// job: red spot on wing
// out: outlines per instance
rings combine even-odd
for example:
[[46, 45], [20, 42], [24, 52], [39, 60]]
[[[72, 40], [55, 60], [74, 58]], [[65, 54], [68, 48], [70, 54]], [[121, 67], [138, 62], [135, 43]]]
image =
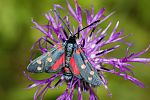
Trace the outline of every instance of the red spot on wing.
[[79, 48], [76, 50], [76, 54], [78, 54], [78, 55], [83, 52], [81, 48]]
[[80, 75], [80, 71], [78, 70], [78, 66], [76, 65], [73, 55], [70, 59], [70, 64], [72, 68], [73, 73], [77, 75]]
[[70, 68], [65, 67], [64, 66], [64, 71], [67, 72], [71, 71], [68, 69]]
[[80, 52], [80, 49], [77, 49], [76, 51], [76, 55], [77, 53], [79, 56]]
[[58, 45], [58, 50], [62, 50], [62, 44], [58, 44], [57, 47]]
[[49, 68], [52, 70], [57, 70], [63, 63], [64, 65], [65, 60], [64, 62], [65, 54], [61, 55], [61, 56], [55, 63], [52, 67]]

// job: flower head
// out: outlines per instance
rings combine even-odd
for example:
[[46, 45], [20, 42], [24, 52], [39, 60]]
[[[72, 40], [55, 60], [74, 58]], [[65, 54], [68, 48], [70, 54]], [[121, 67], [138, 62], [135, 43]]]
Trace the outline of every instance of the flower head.
[[[105, 8], [103, 8], [98, 12], [95, 15], [94, 10], [92, 6], [91, 11], [87, 10], [87, 9], [83, 11], [77, 1], [78, 0], [74, 0], [75, 6], [75, 11], [68, 2], [67, 3], [69, 16], [64, 16], [62, 21], [59, 17], [60, 17], [57, 12], [59, 8], [60, 9], [64, 10], [62, 6], [58, 5], [54, 5], [54, 11], [50, 12], [48, 12], [45, 16], [48, 21], [48, 24], [44, 25], [40, 25], [33, 20], [31, 21], [35, 24], [35, 28], [39, 30], [43, 33], [46, 34], [38, 40], [33, 46], [32, 49], [33, 49], [35, 45], [39, 44], [39, 49], [42, 53], [46, 53], [49, 49], [54, 48], [55, 45], [60, 43], [64, 43], [71, 35], [64, 29], [67, 27], [72, 34], [76, 34], [80, 30], [84, 28], [83, 21], [82, 17], [85, 16], [82, 14], [85, 14], [86, 20], [86, 26], [90, 25], [92, 23], [95, 23], [79, 32], [79, 37], [76, 41], [78, 46], [82, 47], [82, 49], [88, 60], [91, 64], [94, 69], [96, 69], [98, 74], [101, 81], [101, 84], [109, 91], [107, 86], [108, 82], [104, 76], [102, 72], [105, 72], [118, 75], [132, 82], [141, 87], [144, 87], [144, 84], [140, 82], [140, 81], [133, 77], [134, 73], [132, 72], [131, 68], [133, 68], [132, 62], [142, 63], [146, 63], [150, 62], [150, 58], [140, 58], [139, 56], [143, 54], [148, 51], [150, 47], [147, 48], [147, 49], [137, 53], [133, 53], [129, 54], [129, 50], [130, 44], [127, 49], [126, 54], [126, 56], [122, 58], [117, 58], [113, 57], [109, 58], [104, 56], [120, 47], [120, 45], [118, 45], [105, 49], [103, 49], [104, 46], [119, 42], [128, 36], [122, 36], [123, 32], [124, 31], [117, 31], [117, 28], [119, 24], [119, 21], [118, 21], [110, 34], [108, 39], [105, 39], [106, 35], [107, 35], [107, 31], [110, 27], [112, 23], [110, 22], [104, 29], [98, 27], [101, 23], [108, 19], [113, 13], [110, 14], [106, 16], [104, 14]], [[87, 82], [83, 79], [81, 79], [75, 76], [73, 76], [71, 80], [67, 81], [66, 80], [63, 76], [64, 72], [63, 71], [59, 71], [50, 77], [51, 78], [40, 80], [35, 80], [31, 78], [31, 77], [27, 75], [28, 79], [34, 82], [34, 84], [30, 85], [29, 88], [32, 88], [38, 86], [34, 96], [34, 100], [35, 100], [39, 97], [43, 98], [43, 97], [45, 93], [48, 88], [53, 88], [61, 86], [64, 82], [67, 82], [67, 87], [63, 94], [56, 99], [59, 100], [72, 100], [73, 98], [74, 89], [78, 89], [78, 100], [82, 100], [82, 92], [88, 92], [88, 90], [90, 95], [89, 98], [91, 100], [98, 100], [98, 98], [95, 94], [92, 89], [97, 87], [93, 86]], [[74, 19], [78, 24], [77, 29], [76, 27], [72, 25], [71, 20], [68, 20], [70, 16], [74, 18]], [[57, 81], [53, 87], [51, 83], [57, 78], [59, 78], [58, 83]], [[105, 65], [110, 65], [113, 67], [110, 69], [105, 67]], [[67, 26], [63, 25], [65, 24], [62, 22], [64, 21], [66, 25]], [[98, 21], [97, 23], [93, 22]]]

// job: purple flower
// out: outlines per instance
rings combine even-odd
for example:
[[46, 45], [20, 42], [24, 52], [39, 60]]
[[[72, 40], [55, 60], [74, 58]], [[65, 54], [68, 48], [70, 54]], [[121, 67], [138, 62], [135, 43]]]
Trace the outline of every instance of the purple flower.
[[[113, 57], [109, 58], [104, 56], [120, 47], [120, 45], [117, 45], [110, 48], [104, 49], [103, 48], [104, 46], [121, 41], [128, 36], [122, 36], [123, 32], [124, 31], [117, 31], [117, 28], [119, 24], [119, 20], [116, 24], [113, 30], [110, 34], [108, 39], [105, 39], [105, 35], [106, 36], [108, 32], [107, 31], [110, 27], [112, 23], [110, 22], [107, 26], [107, 27], [103, 29], [101, 28], [97, 28], [100, 24], [109, 18], [113, 13], [110, 14], [106, 16], [104, 14], [105, 8], [103, 8], [98, 12], [95, 15], [94, 10], [92, 6], [91, 11], [87, 10], [87, 9], [83, 11], [77, 1], [78, 0], [74, 0], [75, 6], [75, 11], [67, 1], [68, 11], [69, 16], [64, 16], [63, 19], [66, 24], [69, 28], [70, 31], [74, 34], [78, 32], [78, 30], [83, 28], [98, 20], [100, 20], [99, 22], [85, 29], [80, 32], [80, 37], [77, 41], [77, 44], [82, 47], [82, 49], [90, 62], [97, 71], [102, 82], [102, 84], [108, 91], [111, 96], [111, 94], [109, 91], [107, 86], [108, 82], [104, 76], [102, 72], [105, 72], [115, 74], [119, 76], [122, 76], [124, 79], [129, 80], [139, 86], [143, 88], [144, 84], [140, 82], [140, 81], [133, 77], [135, 75], [134, 74], [131, 69], [135, 67], [132, 64], [132, 62], [142, 63], [146, 64], [146, 63], [150, 62], [150, 58], [140, 58], [140, 56], [149, 50], [150, 46], [146, 49], [142, 51], [137, 53], [133, 53], [129, 54], [129, 48], [132, 45], [128, 45], [129, 47], [128, 47], [126, 52], [126, 56], [122, 58], [117, 58]], [[34, 100], [37, 100], [37, 98], [43, 98], [45, 93], [46, 93], [47, 89], [52, 88], [52, 89], [60, 86], [65, 82], [67, 82], [67, 87], [63, 94], [56, 99], [59, 100], [72, 100], [73, 98], [74, 89], [78, 89], [78, 100], [82, 100], [82, 92], [88, 92], [88, 90], [90, 95], [89, 98], [91, 100], [98, 100], [98, 98], [95, 94], [93, 90], [92, 91], [93, 86], [82, 80], [74, 76], [71, 81], [65, 81], [65, 79], [63, 76], [63, 72], [60, 71], [51, 76], [50, 78], [41, 80], [36, 80], [32, 79], [29, 75], [25, 74], [28, 78], [31, 81], [35, 83], [31, 85], [27, 88], [32, 88], [38, 86], [38, 87], [34, 95]], [[35, 28], [39, 30], [43, 33], [44, 33], [44, 36], [39, 39], [33, 46], [32, 49], [37, 45], [39, 46], [39, 50], [43, 53], [47, 52], [49, 49], [54, 47], [55, 45], [63, 42], [66, 41], [69, 36], [68, 32], [66, 32], [63, 22], [60, 19], [55, 11], [53, 12], [48, 12], [45, 16], [48, 21], [48, 24], [44, 25], [40, 25], [33, 20], [31, 21], [35, 24]], [[71, 15], [78, 24], [77, 28], [70, 23], [72, 22], [68, 19]], [[54, 10], [56, 10], [60, 9], [65, 10], [59, 5], [54, 5]], [[86, 24], [88, 25], [83, 25], [83, 14], [85, 14], [86, 20]], [[59, 78], [58, 83], [57, 81], [53, 87], [51, 83], [57, 78]], [[114, 68], [110, 69], [106, 68], [105, 65], [110, 65]]]

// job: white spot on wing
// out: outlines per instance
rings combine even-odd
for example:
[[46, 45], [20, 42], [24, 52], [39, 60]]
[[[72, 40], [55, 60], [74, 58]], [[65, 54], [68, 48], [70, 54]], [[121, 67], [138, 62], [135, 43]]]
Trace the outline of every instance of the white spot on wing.
[[94, 71], [92, 71], [91, 70], [90, 75], [94, 75]]
[[52, 62], [52, 58], [50, 57], [48, 58], [47, 59], [48, 62]]
[[37, 69], [38, 71], [42, 70], [42, 67], [38, 66]]
[[38, 65], [39, 64], [42, 64], [41, 60], [37, 60]]
[[91, 81], [92, 79], [92, 77], [88, 77], [88, 80]]
[[81, 66], [82, 69], [85, 69], [86, 67], [83, 63]]

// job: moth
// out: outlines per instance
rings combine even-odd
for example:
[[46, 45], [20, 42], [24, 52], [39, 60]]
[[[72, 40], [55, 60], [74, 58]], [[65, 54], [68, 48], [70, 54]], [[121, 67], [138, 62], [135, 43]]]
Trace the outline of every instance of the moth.
[[[71, 31], [67, 28], [68, 29], [70, 33], [70, 37], [63, 43], [58, 44], [56, 45], [51, 49], [47, 52], [43, 54], [34, 60], [28, 65], [27, 70], [30, 72], [36, 73], [40, 73], [44, 72], [49, 73], [58, 72], [62, 71], [64, 79], [69, 81], [70, 80], [74, 77], [76, 77], [94, 86], [97, 86], [101, 84], [101, 80], [97, 71], [92, 65], [86, 56], [80, 45], [78, 45], [76, 41], [79, 36], [79, 32], [85, 29], [86, 28], [91, 26], [98, 22], [99, 22], [99, 20], [94, 22], [80, 30], [75, 34], [73, 35]], [[57, 16], [63, 21], [59, 15]], [[63, 23], [65, 24], [64, 21]]]

